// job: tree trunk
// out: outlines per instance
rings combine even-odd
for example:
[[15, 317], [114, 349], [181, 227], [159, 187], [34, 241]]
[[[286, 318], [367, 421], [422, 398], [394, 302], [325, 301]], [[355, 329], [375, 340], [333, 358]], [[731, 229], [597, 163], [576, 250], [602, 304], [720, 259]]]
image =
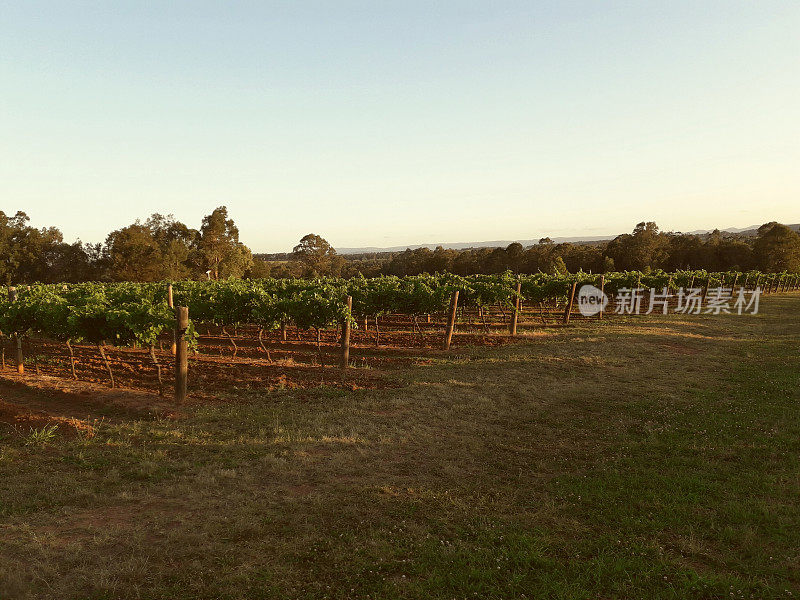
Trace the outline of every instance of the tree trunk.
[[485, 313], [481, 307], [480, 314], [485, 334], [488, 334], [489, 330], [489, 328], [486, 320]]
[[318, 353], [318, 357], [321, 365], [323, 369], [325, 368], [324, 357], [321, 346], [321, 333], [319, 328], [315, 328], [316, 330], [316, 340]]
[[66, 342], [66, 345], [68, 349], [70, 357], [70, 361], [71, 371], [73, 379], [77, 380], [78, 379], [76, 374], [75, 365], [74, 352], [69, 338]]
[[163, 396], [163, 389], [162, 372], [161, 367], [157, 359], [155, 352], [154, 345], [151, 345], [149, 350], [150, 356], [157, 370], [158, 381], [159, 389], [159, 396]]
[[115, 386], [115, 382], [112, 369], [108, 360], [104, 347], [103, 343], [99, 343], [97, 346], [102, 359], [105, 365], [110, 377], [111, 387], [114, 388]]
[[271, 356], [269, 350], [265, 345], [263, 342], [263, 328], [259, 328], [258, 340], [262, 350], [266, 353], [267, 357], [267, 359], [271, 364], [272, 362]]

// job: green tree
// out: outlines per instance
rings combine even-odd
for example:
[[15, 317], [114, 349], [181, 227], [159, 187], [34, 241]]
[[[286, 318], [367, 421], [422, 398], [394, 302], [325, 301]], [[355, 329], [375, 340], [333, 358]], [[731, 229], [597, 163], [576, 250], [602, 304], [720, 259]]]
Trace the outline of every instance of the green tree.
[[75, 281], [89, 274], [90, 259], [83, 246], [78, 242], [72, 245], [64, 243], [62, 233], [55, 227], [37, 229], [28, 225], [29, 217], [20, 210], [10, 217], [0, 210], [0, 283], [23, 283], [65, 281]]
[[641, 222], [634, 228], [633, 233], [620, 235], [609, 243], [605, 253], [613, 259], [617, 268], [625, 270], [641, 270], [648, 266], [652, 268], [661, 268], [666, 263], [669, 256], [668, 252], [669, 242], [666, 236], [660, 233], [657, 225], [653, 222]]
[[250, 268], [253, 262], [251, 251], [239, 241], [239, 232], [233, 220], [228, 217], [227, 208], [223, 206], [216, 209], [204, 218], [201, 226], [197, 252], [198, 262], [202, 270], [208, 272], [211, 278], [216, 280], [222, 278], [241, 278]]
[[788, 271], [796, 272], [800, 271], [800, 234], [785, 226], [774, 221], [761, 226], [758, 230], [758, 237], [754, 244], [753, 252], [760, 269], [773, 272]]
[[162, 277], [161, 258], [161, 250], [149, 227], [137, 221], [133, 224], [112, 232], [107, 236], [104, 252], [107, 272], [110, 279], [118, 281], [157, 281]]
[[522, 244], [518, 242], [513, 242], [506, 247], [505, 252], [506, 254], [507, 268], [516, 273], [519, 273], [522, 265], [524, 253], [524, 248]]
[[293, 250], [292, 258], [302, 264], [306, 276], [337, 275], [341, 270], [343, 260], [337, 255], [335, 250], [325, 239], [318, 235], [311, 233], [304, 236]]
[[150, 230], [161, 251], [160, 267], [162, 279], [176, 280], [185, 278], [191, 275], [192, 267], [190, 260], [192, 253], [196, 251], [200, 233], [175, 220], [173, 215], [164, 216], [155, 212], [145, 223]]

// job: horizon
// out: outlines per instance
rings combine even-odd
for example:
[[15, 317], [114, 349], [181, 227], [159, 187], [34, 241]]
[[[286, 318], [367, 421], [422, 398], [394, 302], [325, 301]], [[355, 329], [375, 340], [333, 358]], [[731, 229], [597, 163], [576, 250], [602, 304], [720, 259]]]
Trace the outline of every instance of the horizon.
[[349, 2], [333, 7], [323, 3], [179, 2], [164, 6], [125, 4], [92, 7], [79, 2], [50, 1], [4, 5], [0, 22], [0, 68], [7, 91], [0, 99], [0, 192], [6, 205], [28, 213], [34, 226], [58, 225], [67, 239], [101, 243], [108, 232], [155, 213], [172, 214], [193, 228], [217, 206], [226, 205], [240, 229], [242, 240], [257, 253], [284, 251], [310, 230], [321, 233], [336, 247], [388, 247], [425, 244], [427, 240], [486, 240], [592, 236], [628, 231], [644, 214], [667, 230], [697, 231], [715, 223], [795, 222], [800, 179], [800, 82], [792, 77], [800, 51], [800, 4], [781, 1], [676, 3], [661, 6], [587, 2], [410, 3], [394, 6]]

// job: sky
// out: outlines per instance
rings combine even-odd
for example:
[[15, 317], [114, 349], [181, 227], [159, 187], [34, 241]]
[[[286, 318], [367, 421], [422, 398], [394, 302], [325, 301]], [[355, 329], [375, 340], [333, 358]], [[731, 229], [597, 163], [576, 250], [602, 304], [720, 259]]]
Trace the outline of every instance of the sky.
[[110, 231], [159, 211], [195, 227], [217, 206], [225, 205], [239, 227], [241, 240], [257, 253], [287, 251], [309, 231], [322, 235], [337, 247], [349, 247], [618, 234], [647, 219], [675, 232], [800, 220], [800, 1], [675, 0], [649, 1], [386, 1], [148, 1], [0, 0], [0, 211], [26, 211], [35, 227], [58, 225], [67, 241], [101, 242]]

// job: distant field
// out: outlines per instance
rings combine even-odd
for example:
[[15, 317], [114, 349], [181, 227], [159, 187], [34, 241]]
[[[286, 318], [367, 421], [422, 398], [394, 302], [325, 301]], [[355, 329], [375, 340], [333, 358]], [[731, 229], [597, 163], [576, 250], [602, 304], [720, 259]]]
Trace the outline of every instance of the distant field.
[[[150, 418], [112, 411], [90, 433], [38, 435], [26, 427], [0, 429], [0, 598], [782, 598], [800, 595], [800, 297], [775, 295], [763, 299], [760, 315], [622, 317], [545, 330], [518, 344], [468, 350], [418, 366], [401, 366], [388, 374], [398, 386], [350, 391], [334, 388], [245, 392], [168, 417]], [[0, 382], [0, 397], [45, 408], [49, 398]]]

